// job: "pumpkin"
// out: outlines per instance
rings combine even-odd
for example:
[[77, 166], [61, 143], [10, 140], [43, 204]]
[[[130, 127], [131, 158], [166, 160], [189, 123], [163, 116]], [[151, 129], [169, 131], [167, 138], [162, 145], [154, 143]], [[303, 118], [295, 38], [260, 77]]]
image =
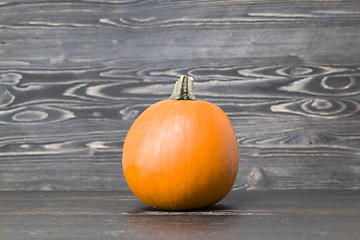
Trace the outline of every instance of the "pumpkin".
[[214, 204], [224, 198], [232, 188], [237, 174], [239, 157], [237, 138], [233, 127], [228, 117], [218, 106], [206, 101], [196, 100], [193, 91], [193, 81], [191, 77], [182, 76], [176, 83], [173, 93], [168, 100], [163, 100], [152, 105], [139, 115], [129, 130], [124, 142], [122, 158], [123, 171], [127, 184], [136, 197], [144, 203], [157, 209], [181, 211], [200, 208]]

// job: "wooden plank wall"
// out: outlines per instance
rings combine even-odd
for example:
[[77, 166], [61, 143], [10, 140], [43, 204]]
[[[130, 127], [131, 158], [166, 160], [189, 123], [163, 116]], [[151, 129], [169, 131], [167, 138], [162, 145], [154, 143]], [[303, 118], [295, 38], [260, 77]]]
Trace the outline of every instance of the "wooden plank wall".
[[229, 115], [237, 134], [240, 151], [239, 175], [233, 189], [296, 189], [301, 188], [360, 189], [360, 61], [360, 1], [325, 0], [321, 1], [306, 0], [174, 1], [107, 0], [57, 1], [36, 0], [30, 1], [3, 0], [0, 4], [0, 190], [69, 190], [128, 189], [122, 174], [121, 161], [122, 145], [127, 132], [135, 118], [148, 106], [169, 96], [174, 83], [182, 74], [193, 76], [195, 80], [195, 91], [198, 99], [210, 101], [221, 107]]

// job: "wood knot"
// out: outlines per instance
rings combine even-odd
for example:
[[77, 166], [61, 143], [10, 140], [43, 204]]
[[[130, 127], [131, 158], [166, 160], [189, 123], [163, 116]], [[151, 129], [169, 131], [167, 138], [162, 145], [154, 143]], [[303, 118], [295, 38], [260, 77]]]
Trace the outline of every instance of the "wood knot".
[[246, 189], [253, 190], [259, 190], [268, 189], [269, 180], [265, 172], [262, 168], [258, 167], [252, 168], [247, 178], [249, 187]]

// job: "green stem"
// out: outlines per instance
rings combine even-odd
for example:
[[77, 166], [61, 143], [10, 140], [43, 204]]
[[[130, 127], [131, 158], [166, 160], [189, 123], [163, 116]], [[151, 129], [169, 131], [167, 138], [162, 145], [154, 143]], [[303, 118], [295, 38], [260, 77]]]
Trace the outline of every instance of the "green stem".
[[193, 79], [192, 77], [185, 76], [181, 76], [179, 80], [177, 82], [176, 80], [175, 86], [173, 92], [169, 98], [169, 99], [178, 100], [196, 100], [196, 98], [194, 94]]

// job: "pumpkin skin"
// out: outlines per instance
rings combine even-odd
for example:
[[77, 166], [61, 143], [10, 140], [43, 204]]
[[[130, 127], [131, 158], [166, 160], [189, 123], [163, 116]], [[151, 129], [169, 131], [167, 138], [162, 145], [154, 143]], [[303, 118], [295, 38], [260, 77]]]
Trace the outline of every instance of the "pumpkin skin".
[[168, 99], [156, 103], [148, 108], [135, 120], [126, 137], [123, 149], [122, 161], [124, 175], [129, 187], [138, 199], [148, 205], [158, 209], [179, 211], [200, 208], [217, 203], [226, 196], [233, 186], [238, 170], [239, 155], [237, 141], [234, 129], [227, 115], [217, 106], [209, 102], [197, 100], [174, 100]]

